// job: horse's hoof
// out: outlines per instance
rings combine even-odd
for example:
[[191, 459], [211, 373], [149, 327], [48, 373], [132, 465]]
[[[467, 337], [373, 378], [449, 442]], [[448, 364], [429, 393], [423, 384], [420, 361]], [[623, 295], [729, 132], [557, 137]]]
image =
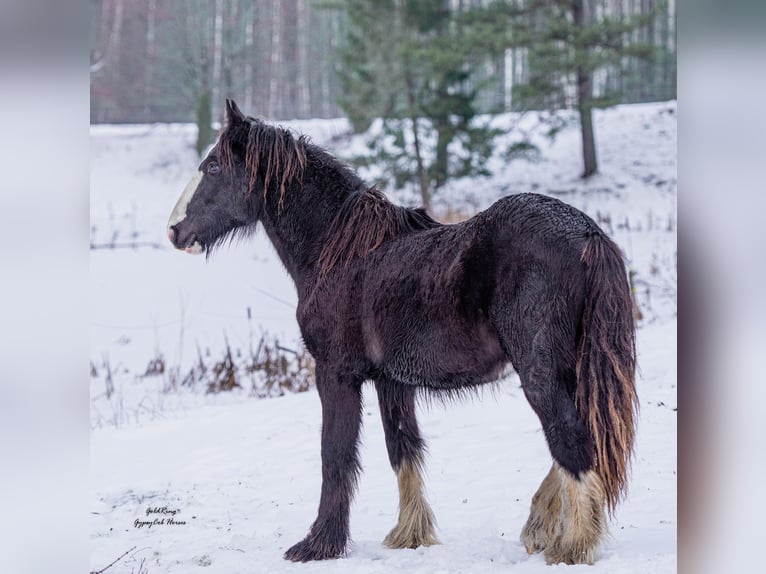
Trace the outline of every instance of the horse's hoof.
[[284, 554], [284, 558], [296, 562], [304, 562], [337, 558], [343, 555], [345, 551], [345, 544], [334, 543], [320, 540], [309, 534], [306, 538], [289, 548]]
[[435, 535], [433, 527], [433, 518], [431, 514], [430, 520], [413, 525], [406, 525], [398, 524], [384, 539], [383, 544], [389, 548], [394, 549], [411, 549], [440, 544]]
[[548, 565], [563, 563], [571, 565], [580, 564], [586, 564], [591, 565], [594, 563], [596, 555], [595, 548], [561, 548], [558, 544], [554, 544], [553, 546], [546, 548], [544, 554], [545, 560]]
[[522, 534], [521, 541], [525, 548], [527, 554], [531, 555], [545, 550], [546, 544], [547, 544], [544, 540], [535, 538], [534, 536]]

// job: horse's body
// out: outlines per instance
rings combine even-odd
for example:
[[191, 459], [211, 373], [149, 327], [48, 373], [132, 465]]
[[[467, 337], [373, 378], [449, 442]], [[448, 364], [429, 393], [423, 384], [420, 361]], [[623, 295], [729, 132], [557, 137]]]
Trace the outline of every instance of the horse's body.
[[539, 417], [555, 464], [537, 492], [522, 539], [529, 551], [544, 551], [548, 562], [593, 562], [596, 546], [605, 533], [605, 508], [613, 509], [625, 488], [633, 435], [635, 357], [632, 305], [620, 252], [588, 216], [557, 200], [533, 194], [506, 197], [465, 223], [439, 225], [422, 211], [397, 207], [322, 150], [281, 130], [243, 116], [232, 102], [227, 105], [227, 126], [172, 214], [168, 233], [175, 246], [190, 251], [208, 251], [229, 233], [261, 222], [295, 283], [299, 297], [297, 316], [305, 344], [317, 361], [317, 385], [323, 409], [322, 447], [323, 481], [318, 517], [306, 538], [288, 550], [285, 556], [296, 561], [338, 557], [347, 548], [349, 508], [359, 468], [356, 449], [361, 419], [361, 386], [366, 379], [376, 383], [389, 455], [400, 482], [400, 517], [385, 543], [394, 548], [436, 544], [433, 515], [423, 495], [421, 471], [424, 445], [415, 418], [415, 391], [453, 394], [498, 379], [511, 363], [519, 374], [525, 395]]
[[[582, 214], [561, 202], [539, 195], [508, 196], [473, 218], [455, 225], [437, 225], [389, 240], [363, 258], [358, 258], [324, 278], [313, 297], [300, 304], [299, 318], [309, 349], [319, 357], [338, 349], [337, 361], [349, 356], [365, 365], [355, 366], [373, 379], [380, 375], [400, 384], [435, 389], [459, 389], [496, 380], [514, 358], [504, 351], [495, 323], [508, 313], [507, 301], [517, 307], [536, 303], [514, 295], [537, 276], [545, 283], [567, 288], [567, 298], [580, 302], [568, 310], [566, 320], [573, 326], [582, 309], [584, 270], [579, 260], [587, 233], [595, 225]], [[575, 332], [568, 333], [574, 348]], [[337, 322], [347, 327], [342, 330], [334, 328]], [[556, 225], [566, 219], [568, 227]], [[544, 293], [536, 291], [535, 300]], [[312, 324], [320, 331], [314, 335]]]

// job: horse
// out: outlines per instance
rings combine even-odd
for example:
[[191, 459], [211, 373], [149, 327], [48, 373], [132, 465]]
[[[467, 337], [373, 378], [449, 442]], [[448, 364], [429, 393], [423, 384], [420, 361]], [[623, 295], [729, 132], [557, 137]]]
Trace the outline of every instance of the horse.
[[285, 551], [284, 558], [301, 562], [342, 557], [348, 551], [350, 506], [360, 471], [358, 453], [363, 383], [372, 381], [377, 393], [390, 463], [398, 478], [399, 520], [383, 542], [391, 548], [412, 548], [437, 544], [434, 514], [425, 497], [423, 475], [425, 444], [416, 419], [416, 400], [422, 395], [455, 398], [502, 377], [510, 365], [517, 372], [524, 395], [540, 421], [554, 463], [534, 496], [520, 539], [529, 553], [542, 552], [547, 563], [593, 563], [613, 512], [626, 493], [638, 406], [635, 384], [636, 357], [633, 306], [622, 251], [586, 214], [554, 198], [536, 194], [509, 195], [463, 223], [440, 224], [423, 210], [394, 205], [377, 187], [367, 185], [353, 170], [305, 137], [242, 113], [233, 100], [227, 100], [223, 129], [174, 207], [167, 226], [169, 241], [180, 251], [209, 254], [232, 238], [252, 234], [260, 222], [294, 283], [298, 294], [297, 319], [305, 346], [316, 361], [316, 383], [322, 411], [321, 448], [322, 482], [317, 516], [306, 537]]

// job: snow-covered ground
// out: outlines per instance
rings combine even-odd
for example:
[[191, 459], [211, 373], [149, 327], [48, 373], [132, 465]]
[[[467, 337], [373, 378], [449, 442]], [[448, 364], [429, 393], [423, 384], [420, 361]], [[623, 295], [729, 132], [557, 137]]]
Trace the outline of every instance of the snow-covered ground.
[[[263, 400], [252, 398], [248, 391], [208, 395], [185, 387], [168, 392], [169, 371], [190, 369], [200, 353], [215, 358], [228, 341], [232, 348], [247, 350], [265, 331], [280, 340], [280, 345], [296, 349], [300, 344], [294, 315], [296, 295], [288, 277], [264, 235], [220, 251], [208, 261], [171, 250], [165, 236], [165, 220], [195, 166], [194, 128], [190, 126], [97, 126], [91, 129], [91, 243], [98, 247], [136, 244], [136, 248], [94, 249], [91, 253], [91, 569], [99, 570], [130, 549], [136, 547], [108, 571], [137, 572], [546, 572], [562, 568], [578, 571], [586, 567], [547, 567], [540, 555], [528, 556], [518, 539], [531, 498], [551, 463], [536, 417], [528, 406], [514, 376], [483, 392], [476, 399], [446, 407], [437, 404], [422, 408], [421, 425], [429, 443], [427, 488], [440, 528], [442, 545], [414, 550], [387, 550], [380, 542], [396, 521], [397, 497], [394, 473], [389, 469], [374, 393], [365, 392], [364, 471], [350, 520], [354, 541], [347, 559], [300, 566], [281, 560], [282, 551], [304, 536], [318, 506], [320, 405], [315, 391]], [[624, 248], [635, 274], [643, 318], [638, 335], [640, 379], [638, 389], [642, 406], [629, 498], [620, 506], [610, 528], [612, 536], [591, 572], [676, 572], [676, 103], [624, 106], [595, 113], [601, 174], [582, 183], [580, 173], [579, 134], [575, 126], [564, 131], [554, 143], [539, 139], [543, 158], [538, 163], [493, 161], [493, 177], [459, 181], [440, 192], [435, 209], [481, 210], [506, 193], [529, 191], [552, 194], [589, 212]], [[311, 136], [314, 141], [345, 157], [360, 152], [363, 138], [335, 138], [348, 129], [345, 120], [313, 120], [285, 124]], [[165, 373], [144, 376], [151, 361], [162, 356]], [[136, 520], [166, 517], [166, 524], [137, 528]], [[155, 507], [178, 511], [168, 525], [168, 515], [146, 514]], [[516, 120], [512, 115], [498, 119], [510, 127]], [[411, 201], [411, 194], [400, 194], [400, 201]]]

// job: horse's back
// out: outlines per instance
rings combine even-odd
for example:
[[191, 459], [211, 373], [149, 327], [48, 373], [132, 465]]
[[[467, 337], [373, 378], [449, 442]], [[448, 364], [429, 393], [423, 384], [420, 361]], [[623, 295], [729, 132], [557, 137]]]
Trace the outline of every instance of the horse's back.
[[476, 216], [479, 220], [486, 219], [493, 223], [492, 228], [498, 242], [507, 242], [503, 247], [529, 250], [538, 247], [553, 247], [564, 251], [566, 256], [570, 250], [580, 251], [589, 235], [600, 230], [596, 223], [583, 212], [572, 206], [552, 197], [528, 193], [507, 196], [499, 200], [485, 211]]

